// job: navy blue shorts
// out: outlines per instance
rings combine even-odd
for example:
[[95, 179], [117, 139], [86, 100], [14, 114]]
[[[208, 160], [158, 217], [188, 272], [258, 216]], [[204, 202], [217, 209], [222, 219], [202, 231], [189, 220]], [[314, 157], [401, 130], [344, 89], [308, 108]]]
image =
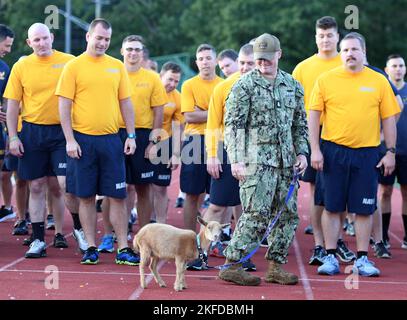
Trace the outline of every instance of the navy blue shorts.
[[[127, 184], [135, 185], [152, 183], [154, 176], [154, 169], [152, 164], [149, 159], [144, 157], [145, 151], [150, 142], [149, 141], [149, 137], [152, 129], [146, 129], [142, 128], [135, 130], [136, 136], [136, 150], [134, 154], [130, 156], [126, 156], [126, 180]], [[127, 138], [127, 133], [126, 129], [120, 129], [119, 134], [123, 146]]]
[[[397, 153], [395, 158], [396, 162], [396, 166], [394, 172], [389, 176], [384, 176], [380, 173], [379, 179], [379, 183], [383, 185], [393, 185], [395, 182], [397, 176], [397, 182], [402, 185], [407, 185], [407, 156], [405, 155], [397, 155]], [[384, 157], [384, 153], [379, 156]]]
[[61, 125], [39, 125], [23, 121], [22, 129], [19, 135], [21, 141], [24, 147], [24, 153], [18, 162], [18, 176], [23, 180], [32, 180], [52, 175], [61, 176], [66, 176], [66, 164], [67, 160], [66, 149], [66, 142]]
[[2, 167], [2, 171], [7, 172], [13, 172], [18, 170], [18, 157], [15, 156], [10, 153], [7, 153], [4, 159], [3, 165]]
[[172, 156], [172, 137], [164, 140], [157, 144], [158, 150], [157, 155], [157, 159], [158, 163], [154, 165], [154, 159], [153, 162], [154, 173], [153, 184], [159, 186], [165, 186], [163, 187], [169, 186], [171, 182], [172, 170], [168, 166], [169, 160]]
[[6, 132], [4, 128], [6, 124], [0, 123], [0, 160], [6, 159], [5, 158], [6, 140]]
[[210, 189], [211, 177], [207, 171], [206, 166], [206, 153], [205, 148], [204, 135], [192, 135], [186, 137], [186, 141], [184, 141], [181, 154], [182, 164], [181, 163], [180, 182], [180, 188], [182, 192], [193, 195], [198, 195], [202, 193], [210, 193]]
[[324, 196], [325, 186], [323, 176], [323, 172], [321, 171], [317, 171], [316, 174], [315, 186], [314, 199], [314, 205], [319, 206], [325, 206], [324, 201]]
[[82, 155], [80, 159], [75, 159], [68, 157], [67, 168], [67, 179], [66, 177], [67, 192], [75, 195], [81, 198], [88, 198], [97, 195], [106, 196], [119, 199], [123, 199], [126, 197], [125, 164], [123, 145], [118, 134], [103, 135], [99, 136], [83, 134], [78, 132], [74, 132], [74, 137], [80, 146], [82, 151]]
[[379, 147], [370, 147], [353, 149], [327, 141], [322, 142], [322, 151], [324, 158], [323, 180], [324, 182], [324, 198], [325, 208], [330, 212], [342, 212], [346, 211], [362, 215], [368, 215], [373, 214], [376, 209], [378, 181], [379, 170], [376, 167], [379, 161]]
[[[314, 184], [316, 184], [317, 178], [317, 172], [311, 165], [311, 154], [310, 150], [311, 150], [309, 143], [308, 144], [308, 149], [309, 151], [307, 157], [307, 161], [308, 165], [305, 171], [301, 177], [300, 176], [300, 180], [306, 182]], [[320, 130], [320, 136], [321, 138], [322, 127], [321, 125]], [[321, 144], [321, 139], [320, 142]]]
[[226, 150], [223, 148], [217, 150], [223, 150], [222, 161], [222, 172], [220, 172], [220, 178], [218, 179], [211, 178], [210, 193], [210, 203], [215, 205], [224, 207], [231, 206], [235, 206], [240, 204], [239, 185], [239, 181], [232, 176], [231, 170], [231, 166], [228, 159]]

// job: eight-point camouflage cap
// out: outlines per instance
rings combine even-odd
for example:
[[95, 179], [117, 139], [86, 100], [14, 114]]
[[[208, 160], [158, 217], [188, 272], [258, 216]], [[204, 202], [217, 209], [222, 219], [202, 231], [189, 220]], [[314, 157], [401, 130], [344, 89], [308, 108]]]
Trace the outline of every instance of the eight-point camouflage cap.
[[275, 53], [281, 50], [280, 47], [280, 43], [277, 37], [274, 36], [267, 33], [265, 33], [260, 36], [256, 38], [253, 49], [254, 53], [254, 58], [255, 60], [260, 59], [272, 60], [274, 57]]

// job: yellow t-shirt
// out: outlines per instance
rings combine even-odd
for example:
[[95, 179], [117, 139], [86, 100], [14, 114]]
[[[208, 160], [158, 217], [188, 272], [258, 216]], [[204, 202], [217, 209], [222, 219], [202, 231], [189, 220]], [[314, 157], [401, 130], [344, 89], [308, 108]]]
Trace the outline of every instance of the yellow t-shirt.
[[[181, 91], [181, 111], [184, 115], [185, 112], [195, 112], [195, 105], [204, 111], [208, 110], [210, 98], [212, 94], [213, 90], [217, 84], [224, 80], [217, 76], [212, 80], [204, 80], [198, 75], [184, 82]], [[206, 122], [204, 123], [186, 123], [185, 134], [193, 135], [204, 135], [206, 126]]]
[[[135, 72], [128, 72], [129, 77], [132, 89], [132, 94], [131, 99], [133, 104], [135, 116], [135, 128], [143, 128], [152, 129], [153, 127], [154, 114], [152, 108], [154, 107], [163, 106], [167, 101], [167, 97], [165, 89], [157, 73], [143, 68], [141, 68]], [[125, 123], [120, 116], [120, 127], [125, 129]]]
[[319, 77], [313, 90], [311, 96], [309, 109], [323, 112], [325, 116], [322, 133], [322, 139], [352, 148], [369, 147], [379, 146], [380, 142], [380, 119], [384, 119], [399, 113], [400, 109], [391, 87], [387, 79], [382, 75], [366, 67], [365, 66], [361, 72], [354, 74], [347, 71], [341, 66], [325, 73]]
[[65, 66], [56, 90], [56, 95], [64, 97], [73, 100], [72, 113], [72, 128], [81, 133], [91, 135], [104, 135], [117, 133], [119, 129], [119, 115], [121, 114], [119, 101], [131, 97], [131, 90], [128, 75], [123, 63], [119, 60], [107, 55], [100, 57], [92, 57], [85, 52], [71, 61]]
[[35, 124], [48, 125], [60, 124], [60, 120], [58, 106], [58, 98], [55, 94], [55, 89], [65, 64], [76, 57], [54, 50], [52, 55], [48, 57], [42, 57], [32, 54], [27, 57], [16, 62], [12, 69], [4, 95], [5, 98], [20, 101], [22, 102], [21, 115], [22, 120]]
[[217, 154], [218, 144], [219, 141], [223, 141], [224, 131], [224, 116], [226, 112], [226, 100], [233, 86], [240, 77], [240, 73], [237, 72], [224, 81], [217, 84], [213, 91], [209, 104], [207, 126], [205, 132], [205, 140], [206, 150], [209, 157], [216, 157]]
[[161, 139], [165, 139], [172, 136], [172, 120], [176, 121], [182, 124], [185, 122], [184, 118], [181, 112], [181, 96], [178, 90], [176, 89], [167, 94], [168, 100], [164, 107], [164, 111], [163, 124], [162, 128], [165, 134]]
[[304, 89], [304, 101], [305, 109], [308, 115], [309, 106], [309, 102], [312, 90], [318, 77], [325, 72], [333, 69], [342, 65], [342, 61], [339, 54], [335, 57], [330, 59], [322, 59], [316, 54], [299, 63], [293, 71], [292, 75], [296, 80], [300, 82]]

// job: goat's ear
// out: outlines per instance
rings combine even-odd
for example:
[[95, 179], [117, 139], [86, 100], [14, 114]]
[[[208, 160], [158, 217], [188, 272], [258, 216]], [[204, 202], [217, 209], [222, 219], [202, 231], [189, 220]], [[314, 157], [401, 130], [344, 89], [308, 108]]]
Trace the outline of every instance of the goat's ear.
[[198, 215], [197, 220], [201, 225], [206, 226], [207, 226], [207, 222], [201, 217], [199, 216]]
[[227, 224], [222, 224], [221, 227], [222, 229], [230, 226], [232, 224], [230, 223], [225, 223]]

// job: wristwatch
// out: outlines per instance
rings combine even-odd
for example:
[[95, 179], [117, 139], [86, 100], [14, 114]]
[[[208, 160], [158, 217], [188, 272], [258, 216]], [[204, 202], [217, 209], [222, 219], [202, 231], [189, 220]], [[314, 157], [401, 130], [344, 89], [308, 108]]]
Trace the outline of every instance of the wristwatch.
[[152, 142], [154, 144], [158, 144], [161, 140], [161, 136], [157, 136], [155, 137], [151, 140], [149, 141]]
[[129, 133], [127, 136], [127, 138], [131, 139], [135, 139], [136, 138], [136, 134], [134, 133]]
[[390, 152], [394, 154], [396, 153], [396, 148], [394, 147], [389, 147], [391, 148], [387, 148], [386, 151], [386, 152]]

